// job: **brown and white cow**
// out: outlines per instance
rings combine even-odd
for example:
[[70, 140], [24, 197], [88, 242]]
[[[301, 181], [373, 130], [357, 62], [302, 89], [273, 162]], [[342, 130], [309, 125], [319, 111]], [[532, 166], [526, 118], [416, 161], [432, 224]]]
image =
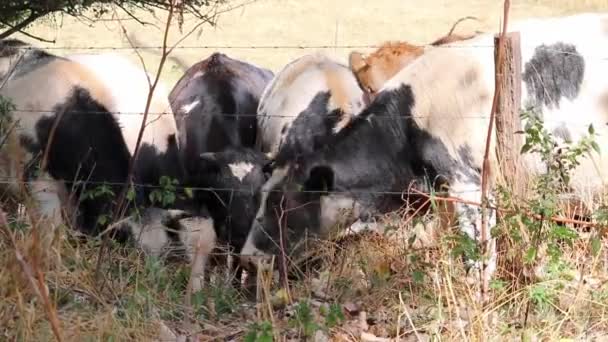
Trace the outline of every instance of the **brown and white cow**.
[[[351, 52], [349, 56], [349, 66], [357, 79], [360, 86], [371, 99], [385, 82], [392, 77], [400, 70], [411, 63], [425, 52], [425, 46], [416, 45], [403, 41], [390, 41], [384, 43], [372, 53], [365, 55], [360, 52], [356, 51]], [[473, 17], [465, 17], [456, 21], [448, 33], [429, 44], [430, 47], [434, 47], [474, 38], [478, 33], [466, 35], [452, 33], [459, 23], [468, 19], [477, 19]]]

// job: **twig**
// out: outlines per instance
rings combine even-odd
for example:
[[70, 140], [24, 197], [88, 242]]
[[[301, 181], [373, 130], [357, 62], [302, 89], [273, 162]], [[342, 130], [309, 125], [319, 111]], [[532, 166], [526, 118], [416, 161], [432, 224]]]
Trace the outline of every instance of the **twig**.
[[[23, 30], [16, 31], [28, 37], [42, 42], [49, 43], [56, 43], [56, 41], [55, 39], [51, 40], [34, 35]], [[4, 21], [0, 21], [1, 24], [8, 27], [12, 27], [11, 25]]]
[[43, 304], [53, 332], [57, 341], [62, 341], [60, 323], [57, 317], [57, 313], [50, 300], [48, 294], [44, 281], [44, 277], [40, 269], [33, 270], [26, 260], [22, 253], [20, 252], [14, 236], [10, 231], [4, 212], [0, 211], [0, 227], [9, 238], [11, 244], [17, 261], [25, 275], [31, 288], [34, 292], [41, 300]]
[[4, 25], [10, 28], [4, 31], [5, 32], [0, 33], [0, 39], [4, 39], [8, 37], [17, 32], [23, 33], [22, 30], [29, 25], [42, 16], [47, 13], [32, 12], [29, 17], [28, 17], [19, 23], [15, 25], [9, 25], [8, 23], [2, 22], [3, 26]]
[[285, 212], [283, 204], [284, 204], [285, 197], [283, 196], [281, 200], [281, 206], [280, 204], [281, 212], [279, 218], [279, 232], [280, 254], [281, 258], [279, 261], [280, 270], [279, 271], [279, 276], [282, 283], [285, 289], [287, 297], [289, 303], [291, 303], [291, 297], [289, 289], [289, 285], [287, 269], [287, 257], [285, 251], [285, 226], [286, 222]]
[[[174, 4], [175, 0], [171, 0], [169, 10], [167, 21], [165, 27], [163, 39], [163, 51], [154, 82], [149, 87], [149, 91], [139, 132], [132, 158], [130, 159], [126, 182], [120, 193], [115, 212], [113, 217], [113, 221], [117, 220], [123, 215], [126, 196], [128, 191], [130, 182], [133, 176], [135, 163], [137, 159], [146, 124], [146, 122], [156, 87], [158, 83], [168, 54], [167, 51], [167, 43], [173, 15]], [[109, 237], [106, 236], [100, 248], [94, 277], [97, 282], [99, 279], [101, 267], [104, 255], [109, 243]]]
[[[135, 20], [135, 21], [143, 26], [150, 25], [158, 28], [157, 26], [151, 23], [143, 21], [142, 20], [138, 18], [128, 10], [122, 5], [119, 3], [115, 3], [117, 7], [118, 7], [127, 14], [130, 18], [131, 19]], [[119, 18], [118, 20], [124, 20]]]
[[477, 17], [473, 16], [465, 16], [467, 17], [463, 17], [457, 20], [453, 25], [446, 36], [449, 36], [453, 34], [453, 32], [458, 24], [463, 21], [468, 20], [474, 20], [479, 21], [479, 19]]
[[482, 253], [483, 257], [482, 270], [480, 274], [482, 300], [485, 304], [489, 283], [486, 264], [488, 238], [487, 225], [486, 209], [488, 194], [488, 183], [491, 171], [489, 159], [490, 145], [493, 129], [493, 125], [498, 105], [498, 101], [500, 94], [500, 85], [502, 82], [503, 64], [502, 64], [509, 12], [510, 4], [510, 0], [504, 0], [504, 20], [502, 29], [499, 38], [499, 43], [496, 61], [499, 65], [499, 71], [495, 76], [495, 88], [493, 101], [489, 121], [482, 169], [481, 200], [481, 229]]
[[[402, 308], [403, 306], [403, 311], [407, 318], [415, 334], [418, 341], [422, 341], [422, 339], [418, 332], [418, 331], [415, 326], [407, 309], [406, 305], [403, 300], [401, 291], [399, 291], [399, 299], [401, 306]], [[399, 335], [398, 333], [398, 337], [400, 337]]]

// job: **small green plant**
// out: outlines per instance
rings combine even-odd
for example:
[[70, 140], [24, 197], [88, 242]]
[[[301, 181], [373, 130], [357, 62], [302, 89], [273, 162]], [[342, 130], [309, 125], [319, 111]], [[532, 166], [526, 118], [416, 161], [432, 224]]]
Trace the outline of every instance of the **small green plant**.
[[159, 188], [153, 190], [149, 195], [149, 199], [153, 204], [157, 203], [163, 206], [167, 206], [173, 204], [176, 199], [176, 186], [178, 185], [178, 181], [167, 176], [161, 176], [159, 180]]
[[556, 137], [544, 127], [542, 119], [533, 112], [524, 112], [521, 116], [526, 123], [523, 132], [525, 138], [520, 154], [536, 154], [546, 166], [545, 172], [539, 175], [535, 182], [527, 199], [520, 203], [512, 200], [506, 190], [499, 189], [499, 197], [502, 203], [510, 203], [515, 207], [525, 206], [534, 217], [530, 215], [522, 215], [521, 212], [507, 215], [503, 219], [504, 232], [516, 243], [524, 243], [518, 222], [522, 224], [529, 231], [525, 234], [531, 237], [529, 243], [524, 247], [523, 256], [524, 262], [531, 265], [537, 262], [541, 245], [546, 246], [546, 252], [550, 263], [559, 263], [562, 255], [564, 246], [572, 246], [578, 237], [577, 232], [567, 226], [553, 222], [551, 218], [557, 214], [559, 210], [560, 195], [568, 191], [571, 174], [580, 164], [581, 159], [594, 150], [599, 153], [600, 149], [595, 140], [596, 134], [593, 125], [588, 126], [588, 134], [584, 136], [577, 142], [566, 140], [560, 143]]
[[532, 303], [537, 306], [538, 310], [544, 311], [549, 308], [550, 308], [555, 299], [554, 300], [555, 293], [553, 289], [543, 284], [536, 284], [530, 287], [529, 293], [529, 297]]
[[269, 321], [264, 321], [260, 323], [257, 322], [253, 323], [249, 326], [249, 330], [247, 334], [246, 334], [244, 338], [244, 342], [273, 342], [273, 336], [272, 325]]
[[525, 128], [525, 141], [520, 153], [537, 153], [546, 166], [546, 172], [539, 177], [534, 188], [536, 195], [529, 201], [529, 205], [533, 212], [542, 218], [539, 220], [527, 220], [528, 227], [533, 233], [534, 241], [526, 253], [527, 261], [532, 262], [536, 260], [538, 252], [538, 247], [542, 241], [547, 242], [547, 252], [552, 263], [558, 262], [562, 254], [563, 243], [572, 246], [578, 235], [575, 231], [565, 226], [555, 223], [548, 219], [556, 214], [558, 210], [558, 202], [560, 193], [567, 192], [570, 179], [570, 175], [574, 169], [580, 165], [580, 159], [593, 150], [600, 153], [599, 145], [595, 141], [596, 134], [592, 124], [588, 128], [588, 135], [581, 138], [578, 142], [566, 141], [561, 146], [553, 135], [544, 128], [543, 122], [538, 116], [531, 113], [523, 113], [522, 118], [527, 120]]
[[[192, 300], [193, 306], [197, 315], [208, 319], [212, 313], [215, 315], [214, 319], [221, 319], [223, 316], [231, 314], [235, 312], [239, 303], [239, 296], [236, 289], [229, 287], [223, 286], [223, 284], [214, 284], [212, 283], [203, 289], [192, 294]], [[208, 305], [212, 305], [214, 311], [210, 312]]]
[[327, 328], [331, 328], [339, 324], [345, 320], [345, 317], [341, 307], [338, 303], [332, 303], [327, 310], [327, 313], [323, 306], [320, 314], [325, 314], [325, 325]]
[[299, 301], [294, 309], [294, 316], [290, 318], [289, 323], [290, 327], [298, 329], [300, 334], [307, 338], [312, 337], [315, 332], [320, 329], [319, 325], [314, 321], [314, 317], [309, 303], [306, 301]]

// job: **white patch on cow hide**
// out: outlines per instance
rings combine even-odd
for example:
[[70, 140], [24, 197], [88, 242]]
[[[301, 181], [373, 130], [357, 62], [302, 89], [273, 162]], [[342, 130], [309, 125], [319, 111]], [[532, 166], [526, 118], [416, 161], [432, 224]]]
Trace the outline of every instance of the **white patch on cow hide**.
[[[289, 170], [289, 166], [287, 166], [282, 168], [278, 168], [274, 170], [271, 176], [262, 187], [260, 191], [261, 193], [261, 197], [260, 206], [256, 215], [256, 219], [263, 217], [266, 208], [266, 204], [269, 192], [273, 190], [277, 184], [279, 184], [287, 175]], [[248, 241], [252, 234], [250, 232], [249, 236]]]
[[181, 107], [181, 111], [186, 114], [189, 114], [191, 110], [195, 108], [200, 102], [199, 100], [196, 100], [192, 102], [192, 103], [184, 105]]
[[326, 234], [331, 233], [332, 228], [337, 228], [341, 229], [345, 225], [350, 225], [358, 216], [360, 212], [360, 206], [353, 198], [342, 195], [331, 195], [327, 196], [321, 196], [320, 201], [321, 215], [320, 219], [322, 232]]
[[253, 168], [253, 164], [245, 162], [238, 162], [240, 163], [236, 163], [228, 164], [228, 165], [233, 175], [237, 178], [242, 182], [244, 177], [245, 177], [250, 173]]
[[130, 227], [130, 231], [138, 246], [143, 249], [146, 254], [156, 257], [159, 257], [165, 247], [170, 241], [165, 230], [167, 229], [160, 221], [147, 224], [134, 222], [133, 220], [129, 220], [128, 223]]

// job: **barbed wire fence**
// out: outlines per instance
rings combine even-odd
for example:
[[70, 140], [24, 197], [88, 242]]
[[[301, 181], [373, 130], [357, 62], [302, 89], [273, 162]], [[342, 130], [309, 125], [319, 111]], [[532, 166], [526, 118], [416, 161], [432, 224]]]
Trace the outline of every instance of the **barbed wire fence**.
[[[235, 50], [239, 49], [250, 50], [300, 50], [307, 51], [314, 50], [347, 49], [377, 49], [383, 46], [382, 44], [278, 44], [276, 45], [178, 45], [173, 47], [174, 50]], [[91, 46], [54, 45], [44, 47], [43, 50], [75, 50], [96, 52], [113, 51], [160, 50], [167, 47], [159, 45]], [[463, 45], [446, 44], [431, 46], [437, 49], [495, 49], [497, 44], [471, 44]], [[56, 110], [45, 108], [34, 109], [30, 108], [15, 108], [14, 111], [20, 114], [55, 114]], [[93, 115], [97, 114], [132, 115], [142, 116], [147, 113], [137, 112], [92, 111], [82, 112], [71, 112], [75, 114]], [[214, 191], [251, 192], [251, 189], [215, 189], [183, 186], [182, 190], [186, 188], [195, 190]], [[456, 118], [446, 118], [446, 121], [455, 120], [490, 120], [490, 112], [488, 115], [472, 116], [463, 116]], [[221, 115], [228, 117], [260, 117], [259, 113], [222, 113]], [[394, 195], [403, 194], [403, 192], [393, 191], [381, 191], [369, 193], [379, 195]], [[429, 116], [411, 115], [399, 119], [412, 120], [429, 118]], [[567, 125], [574, 126], [587, 127], [589, 123], [580, 123], [573, 119]], [[170, 112], [149, 112], [146, 114], [156, 116], [175, 115]], [[88, 182], [92, 185], [127, 185], [127, 183], [120, 184], [103, 182]], [[268, 115], [264, 117], [275, 118], [289, 118], [295, 116], [278, 114]], [[395, 119], [395, 115], [374, 114], [375, 118]], [[543, 47], [548, 51], [565, 54], [572, 54], [572, 52]], [[160, 188], [160, 185], [144, 184], [136, 184], [136, 186], [151, 188]], [[23, 50], [40, 49], [34, 46], [19, 46], [15, 48]], [[20, 182], [20, 180], [0, 179], [0, 184]], [[586, 58], [596, 58], [600, 60], [608, 60], [608, 56], [586, 56]], [[122, 18], [120, 19], [105, 19], [102, 21], [118, 21], [132, 18]], [[558, 121], [563, 122], [563, 120], [555, 120], [551, 118], [545, 118], [544, 122]], [[418, 46], [431, 47], [429, 44], [421, 44]], [[605, 121], [596, 123], [606, 125]], [[457, 192], [454, 194], [463, 194], [467, 192]], [[342, 194], [348, 192], [335, 192]], [[478, 190], [470, 190], [471, 193]]]

